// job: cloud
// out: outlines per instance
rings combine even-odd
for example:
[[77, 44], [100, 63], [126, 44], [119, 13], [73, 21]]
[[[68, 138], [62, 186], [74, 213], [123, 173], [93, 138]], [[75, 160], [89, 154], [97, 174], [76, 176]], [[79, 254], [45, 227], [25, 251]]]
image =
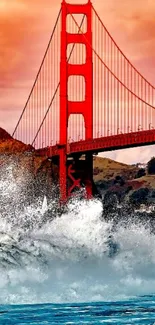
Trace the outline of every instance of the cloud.
[[155, 14], [155, 0], [124, 0], [126, 1], [118, 0], [109, 0], [108, 2], [96, 3], [99, 9], [99, 3], [101, 7], [99, 12], [103, 12], [102, 17], [103, 21], [110, 32], [111, 32], [119, 46], [123, 49], [129, 58], [135, 58], [148, 56], [155, 57], [155, 51], [153, 52], [155, 48], [155, 41], [154, 43], [155, 35], [154, 31], [155, 29], [155, 22], [154, 18]]
[[[0, 0], [0, 77], [0, 94], [1, 98], [0, 105], [0, 112], [5, 116], [7, 109], [13, 111], [15, 106], [22, 109], [33, 83], [50, 37], [58, 10], [57, 5], [53, 1], [47, 0], [41, 1], [43, 0]], [[8, 101], [8, 96], [4, 97], [6, 93], [10, 94], [12, 100], [12, 104], [10, 108], [10, 98]], [[21, 84], [23, 89], [25, 88], [25, 96], [21, 90]]]
[[141, 163], [147, 163], [152, 156], [154, 155], [155, 149], [155, 145], [152, 146], [131, 148], [129, 149], [128, 149], [112, 151], [108, 152], [104, 152], [100, 154], [99, 155], [99, 156], [104, 157], [108, 157], [117, 161], [128, 164], [133, 164], [138, 162]]
[[[39, 1], [37, 2], [33, 0], [32, 3], [28, 0], [22, 0], [18, 1], [14, 0], [10, 1], [6, 0], [8, 5], [4, 5], [6, 10], [0, 10], [0, 82], [4, 85], [9, 79], [9, 83], [13, 81], [15, 76], [20, 74], [21, 66], [23, 69], [23, 64], [27, 66], [31, 64], [30, 58], [36, 43], [38, 46], [38, 42], [44, 30], [44, 24], [41, 25], [41, 0], [39, 5]], [[24, 75], [24, 68], [23, 73]]]

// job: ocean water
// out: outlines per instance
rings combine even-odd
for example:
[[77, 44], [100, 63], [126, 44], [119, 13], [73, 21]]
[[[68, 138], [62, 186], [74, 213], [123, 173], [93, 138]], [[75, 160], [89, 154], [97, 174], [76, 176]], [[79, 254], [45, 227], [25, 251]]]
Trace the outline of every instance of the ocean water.
[[21, 178], [17, 180], [10, 165], [1, 173], [0, 182], [0, 325], [19, 324], [126, 324], [155, 324], [155, 236], [145, 224], [133, 224], [130, 220], [126, 226], [120, 223], [113, 231], [113, 222], [106, 222], [103, 217], [103, 208], [101, 202], [95, 199], [90, 201], [75, 199], [68, 203], [68, 207], [61, 216], [56, 213], [55, 203], [53, 199], [47, 203], [46, 198], [42, 196], [34, 199], [31, 205], [25, 191], [26, 182]]
[[126, 301], [106, 302], [83, 303], [61, 304], [52, 304], [26, 305], [0, 306], [0, 324], [4, 325], [8, 325], [17, 324], [24, 325], [28, 324], [35, 325], [42, 324], [54, 325], [58, 324], [67, 325], [71, 324], [75, 325], [82, 324], [91, 324], [95, 325], [104, 324], [115, 324], [119, 325], [124, 324], [135, 324], [140, 325], [144, 324], [151, 325], [155, 324], [155, 300], [153, 296], [146, 296], [139, 299], [135, 299]]

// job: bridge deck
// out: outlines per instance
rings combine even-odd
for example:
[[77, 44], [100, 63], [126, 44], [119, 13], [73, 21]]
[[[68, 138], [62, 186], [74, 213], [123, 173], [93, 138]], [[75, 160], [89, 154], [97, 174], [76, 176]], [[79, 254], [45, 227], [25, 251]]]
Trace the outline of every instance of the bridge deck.
[[[107, 151], [117, 150], [132, 147], [148, 145], [155, 144], [155, 131], [153, 128], [152, 130], [146, 131], [140, 131], [131, 133], [123, 134], [119, 134], [114, 136], [110, 136], [98, 138], [76, 142], [69, 143], [67, 146], [67, 153], [69, 156], [73, 155], [77, 153], [81, 153], [90, 152], [95, 154], [95, 153]], [[55, 156], [59, 155], [60, 149], [65, 148], [65, 146], [55, 145], [56, 146], [52, 146], [40, 149], [37, 150], [40, 155], [43, 155], [49, 157]]]

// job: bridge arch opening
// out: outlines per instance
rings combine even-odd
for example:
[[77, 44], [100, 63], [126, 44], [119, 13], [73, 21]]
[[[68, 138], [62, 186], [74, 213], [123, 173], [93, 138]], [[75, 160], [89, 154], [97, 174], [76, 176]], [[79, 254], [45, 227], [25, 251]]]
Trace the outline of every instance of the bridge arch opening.
[[[85, 4], [91, 0], [76, 0], [76, 4]], [[66, 2], [70, 4], [73, 4], [73, 0], [67, 0]]]
[[77, 64], [75, 65], [79, 64], [82, 65], [80, 64], [85, 64], [86, 62], [86, 45], [82, 43], [70, 43], [69, 45], [68, 43], [67, 50], [67, 60], [69, 64]]
[[[87, 16], [83, 14], [69, 14], [67, 15], [66, 24], [66, 31], [71, 34], [78, 34], [80, 33], [85, 34], [87, 31]], [[79, 29], [80, 26], [80, 31]]]
[[74, 142], [80, 141], [81, 140], [85, 140], [85, 123], [84, 118], [82, 114], [72, 114], [69, 116], [68, 123], [68, 141], [69, 143]]
[[78, 75], [70, 75], [68, 79], [68, 100], [74, 102], [83, 102], [85, 100], [86, 96], [86, 85], [84, 76]]

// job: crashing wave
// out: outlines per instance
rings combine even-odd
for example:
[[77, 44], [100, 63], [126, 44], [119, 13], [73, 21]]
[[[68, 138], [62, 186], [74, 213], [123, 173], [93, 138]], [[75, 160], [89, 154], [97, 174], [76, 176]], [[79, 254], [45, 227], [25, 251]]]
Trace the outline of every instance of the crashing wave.
[[[64, 302], [124, 299], [130, 296], [141, 294], [148, 294], [155, 291], [155, 239], [149, 228], [142, 224], [134, 224], [129, 219], [127, 228], [123, 223], [113, 226], [113, 220], [105, 221], [103, 214], [103, 207], [101, 201], [95, 199], [87, 201], [75, 199], [69, 202], [66, 208], [61, 212], [56, 200], [47, 198], [45, 194], [39, 197], [35, 197], [30, 204], [25, 192], [25, 182], [16, 183], [10, 166], [7, 171], [1, 175], [0, 182], [0, 269], [1, 276], [0, 281], [0, 303]], [[127, 217], [124, 211], [124, 219]]]

